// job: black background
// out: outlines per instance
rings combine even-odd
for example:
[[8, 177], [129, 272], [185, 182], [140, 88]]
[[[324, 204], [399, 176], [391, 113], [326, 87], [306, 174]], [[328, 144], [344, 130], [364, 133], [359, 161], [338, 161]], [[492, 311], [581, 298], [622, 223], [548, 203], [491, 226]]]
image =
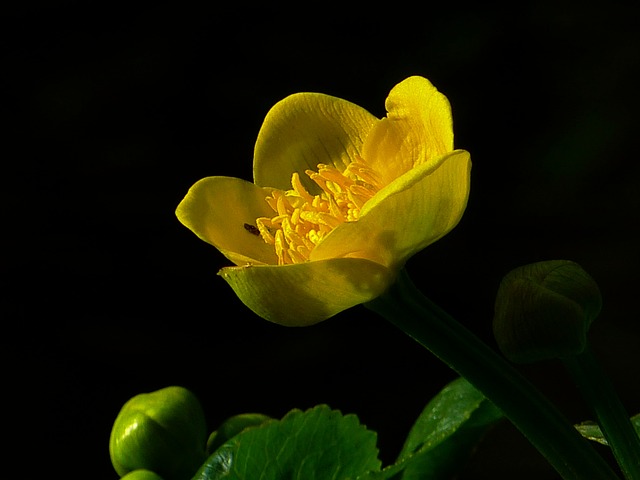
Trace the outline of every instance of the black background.
[[[565, 258], [580, 262], [600, 283], [606, 306], [589, 337], [630, 411], [640, 412], [637, 294], [640, 194], [636, 132], [640, 98], [640, 34], [636, 25], [639, 8], [615, 3], [520, 2], [517, 8], [465, 7], [454, 2], [423, 3], [419, 9], [400, 4], [361, 9], [312, 2], [293, 8], [205, 3], [52, 1], [20, 4], [2, 14], [3, 171], [0, 207], [2, 211], [2, 348], [10, 443], [31, 461], [7, 463], [19, 471], [37, 468], [72, 478], [116, 479], [108, 458], [108, 433], [121, 405], [133, 395], [176, 384], [191, 388], [203, 402], [211, 429], [229, 415], [255, 410], [279, 417], [289, 410], [324, 403], [358, 417], [378, 433], [382, 460], [392, 462], [408, 429], [428, 399], [456, 375], [398, 330], [360, 306], [314, 327], [289, 330], [254, 317], [215, 273], [229, 262], [176, 221], [173, 210], [194, 181], [211, 174], [251, 178], [252, 148], [265, 113], [279, 99], [298, 91], [318, 91], [347, 99], [382, 117], [387, 91], [409, 75], [427, 76], [452, 102], [457, 147], [471, 151], [473, 163], [471, 200], [462, 222], [451, 234], [411, 259], [406, 267], [425, 293], [492, 345], [490, 322], [494, 295], [500, 278], [513, 267], [538, 260]], [[490, 434], [461, 478], [557, 478], [547, 465], [515, 430], [505, 423]], [[558, 363], [521, 367], [575, 422], [589, 417]]]

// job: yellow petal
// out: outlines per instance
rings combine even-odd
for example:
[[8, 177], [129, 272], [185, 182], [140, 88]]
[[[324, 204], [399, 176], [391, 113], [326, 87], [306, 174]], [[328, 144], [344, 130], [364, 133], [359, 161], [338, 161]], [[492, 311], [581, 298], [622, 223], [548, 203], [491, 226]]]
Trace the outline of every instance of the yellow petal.
[[258, 217], [272, 216], [273, 212], [264, 199], [271, 193], [272, 189], [262, 188], [241, 179], [217, 176], [204, 178], [193, 185], [177, 208], [176, 214], [181, 223], [194, 232], [198, 237], [214, 246], [233, 262], [238, 265], [249, 263], [262, 263], [271, 264], [278, 262], [273, 246], [266, 244], [260, 236], [251, 228], [256, 226], [255, 222]]
[[280, 266], [268, 266], [264, 265], [223, 268], [219, 273], [230, 285], [242, 302], [258, 315], [269, 321], [286, 326], [306, 326], [320, 322], [346, 309], [373, 299], [380, 295], [394, 279], [394, 273], [381, 265], [364, 259], [335, 258], [317, 262], [310, 262]]
[[367, 258], [396, 270], [411, 256], [448, 233], [459, 222], [466, 207], [470, 185], [470, 155], [461, 149], [439, 157], [436, 161], [418, 166], [396, 180], [375, 195], [362, 209], [361, 216], [357, 222], [345, 223], [330, 232], [312, 252], [309, 259], [316, 261], [334, 257], [348, 257]]
[[390, 92], [385, 104], [388, 113], [387, 117], [376, 124], [363, 146], [363, 157], [374, 170], [378, 172], [386, 185], [415, 166], [429, 161], [433, 161], [442, 155], [453, 150], [453, 128], [451, 110], [448, 100], [426, 78], [414, 76], [407, 79], [395, 86]]
[[341, 172], [357, 155], [361, 155], [362, 145], [369, 132], [378, 119], [361, 107], [342, 99], [318, 93], [298, 93], [290, 96], [277, 103], [267, 114], [257, 139], [254, 155], [254, 181], [258, 185], [286, 190], [291, 189], [291, 177], [294, 172], [298, 172], [305, 187], [312, 192], [319, 193], [318, 186], [303, 174], [307, 169], [316, 170], [319, 163], [336, 166]]

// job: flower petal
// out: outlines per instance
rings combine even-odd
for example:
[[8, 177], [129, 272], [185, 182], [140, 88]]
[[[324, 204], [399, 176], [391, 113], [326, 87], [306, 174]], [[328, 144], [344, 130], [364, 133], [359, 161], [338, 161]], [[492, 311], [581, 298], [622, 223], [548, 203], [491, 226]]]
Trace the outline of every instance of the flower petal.
[[273, 216], [273, 212], [264, 199], [271, 193], [272, 189], [259, 187], [249, 182], [236, 178], [215, 176], [202, 179], [192, 186], [185, 197], [177, 207], [176, 214], [181, 223], [194, 232], [198, 237], [214, 246], [233, 262], [238, 265], [254, 263], [276, 264], [277, 260], [274, 248], [263, 241], [262, 237], [251, 231], [244, 225], [255, 226], [257, 217]]
[[304, 175], [306, 169], [316, 170], [319, 163], [336, 166], [341, 172], [356, 156], [361, 154], [362, 146], [369, 132], [378, 119], [364, 109], [348, 101], [327, 95], [315, 93], [300, 93], [289, 96], [277, 103], [268, 113], [261, 128], [256, 142], [254, 154], [254, 182], [259, 185], [286, 190], [291, 189], [291, 173], [298, 172], [304, 185], [309, 191], [318, 193], [318, 187]]
[[470, 185], [470, 169], [471, 165], [469, 153], [463, 150], [457, 150], [438, 158], [435, 162], [426, 163], [412, 169], [376, 194], [363, 208], [358, 221], [342, 224], [329, 233], [311, 253], [310, 260], [317, 261], [334, 257], [348, 257], [367, 258], [393, 269], [398, 268], [411, 256], [448, 233], [459, 222], [466, 207]]
[[394, 279], [394, 273], [383, 266], [365, 259], [343, 258], [335, 258], [317, 262], [310, 262], [280, 266], [269, 266], [263, 265], [223, 268], [219, 273], [229, 284], [244, 304], [261, 317], [272, 322], [287, 326], [306, 326], [320, 322], [346, 309], [373, 299], [380, 295]]
[[363, 147], [363, 158], [381, 177], [387, 184], [413, 167], [429, 161], [433, 161], [442, 155], [453, 150], [453, 125], [450, 105], [446, 97], [442, 94], [424, 77], [413, 76], [403, 81], [392, 89], [385, 103], [388, 115], [373, 128]]

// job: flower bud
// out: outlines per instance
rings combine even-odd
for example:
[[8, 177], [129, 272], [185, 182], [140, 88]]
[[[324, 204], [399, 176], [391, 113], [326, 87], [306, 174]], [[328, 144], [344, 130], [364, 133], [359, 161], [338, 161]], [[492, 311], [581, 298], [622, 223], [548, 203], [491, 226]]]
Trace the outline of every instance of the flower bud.
[[580, 354], [586, 346], [586, 335], [590, 325], [600, 312], [602, 300], [599, 288], [593, 278], [574, 262], [563, 260], [554, 260], [535, 263], [517, 268], [508, 273], [502, 280], [496, 297], [493, 330], [499, 348], [506, 357], [515, 363], [525, 363]]
[[207, 442], [207, 451], [210, 455], [223, 444], [247, 428], [257, 426], [271, 419], [272, 418], [262, 414], [254, 413], [247, 413], [233, 416], [224, 421], [219, 427], [218, 429], [211, 434]]
[[149, 393], [137, 395], [124, 404], [115, 421], [111, 433], [109, 448], [112, 463], [118, 475], [123, 476], [128, 473], [140, 469], [151, 471], [165, 480], [183, 480], [190, 477], [195, 473], [206, 458], [205, 448], [207, 427], [202, 408], [196, 397], [188, 390], [182, 387], [172, 386]]
[[153, 472], [149, 470], [143, 469], [140, 469], [129, 472], [120, 479], [122, 480], [164, 480], [160, 476]]

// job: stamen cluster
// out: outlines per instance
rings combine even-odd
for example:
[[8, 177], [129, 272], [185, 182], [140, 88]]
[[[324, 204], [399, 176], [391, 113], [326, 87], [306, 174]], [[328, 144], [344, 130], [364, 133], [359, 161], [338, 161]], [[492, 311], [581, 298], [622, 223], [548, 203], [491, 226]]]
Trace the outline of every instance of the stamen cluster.
[[265, 200], [277, 215], [271, 218], [263, 217], [257, 219], [256, 224], [260, 234], [265, 242], [274, 246], [280, 265], [307, 262], [312, 251], [329, 232], [342, 223], [358, 221], [362, 206], [380, 190], [381, 184], [375, 172], [364, 163], [361, 158], [349, 164], [343, 172], [332, 166], [321, 164], [317, 165], [318, 171], [306, 170], [306, 174], [322, 189], [321, 194], [311, 195], [302, 184], [298, 172], [293, 173], [291, 182], [292, 190], [275, 190]]

